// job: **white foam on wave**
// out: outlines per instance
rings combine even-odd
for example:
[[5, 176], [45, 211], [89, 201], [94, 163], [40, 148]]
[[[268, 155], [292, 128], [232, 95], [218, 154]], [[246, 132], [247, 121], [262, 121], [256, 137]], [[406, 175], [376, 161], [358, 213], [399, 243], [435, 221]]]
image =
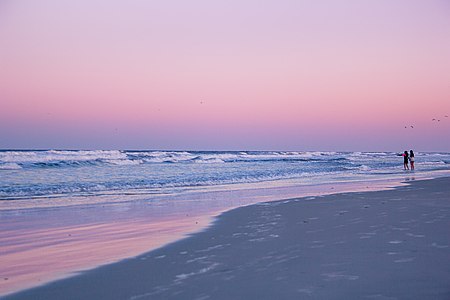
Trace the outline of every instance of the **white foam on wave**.
[[0, 170], [15, 170], [22, 169], [22, 167], [16, 163], [6, 163], [4, 164], [0, 164]]
[[420, 162], [419, 160], [419, 164], [421, 164], [423, 166], [441, 166], [446, 165], [446, 162], [441, 160], [440, 161], [436, 161]]
[[127, 159], [127, 155], [121, 151], [115, 150], [98, 150], [90, 151], [86, 150], [74, 151], [51, 150], [47, 151], [10, 151], [0, 152], [0, 162], [9, 163], [37, 163], [56, 162], [79, 161], [106, 160], [123, 159]]
[[305, 159], [306, 160], [314, 158], [324, 159], [335, 156], [336, 152], [268, 152], [190, 152], [182, 151], [184, 152], [168, 151], [150, 151], [146, 152], [127, 152], [127, 154], [138, 157], [148, 163], [165, 163], [163, 162], [180, 163], [186, 162], [205, 163], [242, 162], [252, 161], [287, 160]]
[[195, 160], [195, 163], [225, 163], [225, 161], [221, 159], [217, 158], [211, 158], [207, 159], [203, 159]]
[[279, 160], [297, 160], [295, 159], [301, 160], [305, 160], [317, 158], [323, 159], [326, 157], [331, 157], [337, 154], [336, 152], [283, 152], [278, 151], [274, 152], [250, 153], [240, 154], [233, 158], [237, 161], [243, 160], [246, 161], [256, 161]]
[[136, 152], [131, 151], [125, 153], [134, 158], [138, 158], [147, 163], [211, 163], [244, 162], [270, 161], [285, 160], [306, 160], [314, 159], [325, 160], [330, 159], [343, 158], [343, 154], [336, 152], [316, 152], [281, 151], [247, 152], [242, 151], [238, 152], [206, 152], [170, 151], [146, 151]]
[[390, 157], [394, 159], [398, 158], [396, 154], [395, 153], [385, 152], [351, 152], [346, 155], [346, 158], [351, 161], [370, 160], [376, 158], [384, 160]]
[[180, 152], [172, 151], [148, 151], [150, 152], [128, 153], [131, 154], [136, 155], [141, 158], [144, 162], [153, 163], [161, 163], [168, 162], [172, 163], [183, 162], [189, 161], [195, 158], [198, 155], [184, 151]]
[[105, 160], [105, 162], [114, 165], [138, 165], [143, 163], [143, 161], [141, 160], [134, 160], [124, 159], [121, 159], [117, 160]]
[[357, 168], [361, 171], [369, 171], [372, 169], [368, 166], [366, 165], [362, 165]]

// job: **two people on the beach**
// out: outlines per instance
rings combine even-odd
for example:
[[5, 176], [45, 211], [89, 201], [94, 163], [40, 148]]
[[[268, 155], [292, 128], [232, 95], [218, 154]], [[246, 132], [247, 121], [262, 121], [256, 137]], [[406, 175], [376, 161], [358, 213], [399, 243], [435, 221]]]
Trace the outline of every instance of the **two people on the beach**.
[[411, 170], [414, 170], [414, 154], [413, 150], [410, 150], [409, 154], [408, 151], [405, 150], [403, 154], [402, 154], [404, 161], [404, 168], [405, 170], [409, 170], [410, 169], [408, 164], [409, 162], [411, 166]]

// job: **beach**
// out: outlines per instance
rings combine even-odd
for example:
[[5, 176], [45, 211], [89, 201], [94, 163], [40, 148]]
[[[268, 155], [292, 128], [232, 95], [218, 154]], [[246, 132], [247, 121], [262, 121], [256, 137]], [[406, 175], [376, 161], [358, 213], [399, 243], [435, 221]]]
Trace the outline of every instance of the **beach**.
[[152, 1], [0, 1], [0, 299], [130, 299], [196, 299], [379, 299], [450, 299], [450, 55], [449, 1]]
[[408, 172], [399, 167], [399, 156], [394, 152], [244, 151], [73, 150], [0, 150], [0, 279], [0, 297], [66, 278], [154, 250], [206, 229], [223, 213], [236, 208], [265, 202], [349, 192], [384, 190], [403, 185], [409, 181], [449, 176], [450, 153], [418, 153], [417, 171]]
[[4, 299], [253, 299], [448, 299], [450, 295], [450, 237], [448, 233], [450, 222], [450, 177], [443, 177], [429, 180], [417, 180], [390, 190], [362, 192], [348, 192], [261, 203], [237, 208], [222, 214], [215, 219], [212, 226], [191, 236], [144, 254], [78, 274], [78, 275], [4, 297]]
[[[53, 198], [48, 201], [39, 199], [31, 200], [3, 201], [0, 207], [0, 244], [2, 245], [0, 253], [0, 275], [5, 280], [0, 281], [0, 296], [52, 282], [107, 264], [113, 263], [151, 251], [205, 229], [214, 222], [214, 218], [222, 213], [235, 208], [263, 202], [310, 196], [316, 196], [348, 191], [362, 191], [386, 189], [402, 184], [397, 179], [366, 182], [338, 182], [326, 184], [286, 186], [287, 182], [270, 183], [266, 182], [249, 185], [218, 186], [192, 192], [147, 199], [148, 195], [128, 198], [122, 195], [123, 201], [112, 201], [111, 196], [99, 199], [93, 196], [85, 197]], [[416, 177], [406, 177], [410, 180]]]

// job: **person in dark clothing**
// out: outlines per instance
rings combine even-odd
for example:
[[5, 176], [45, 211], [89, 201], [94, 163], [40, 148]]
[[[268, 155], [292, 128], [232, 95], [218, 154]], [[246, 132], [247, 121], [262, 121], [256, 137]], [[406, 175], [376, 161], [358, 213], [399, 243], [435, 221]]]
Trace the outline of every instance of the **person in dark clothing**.
[[409, 163], [409, 158], [408, 151], [404, 151], [404, 153], [402, 154], [404, 161], [404, 168], [405, 170], [409, 170], [408, 161]]

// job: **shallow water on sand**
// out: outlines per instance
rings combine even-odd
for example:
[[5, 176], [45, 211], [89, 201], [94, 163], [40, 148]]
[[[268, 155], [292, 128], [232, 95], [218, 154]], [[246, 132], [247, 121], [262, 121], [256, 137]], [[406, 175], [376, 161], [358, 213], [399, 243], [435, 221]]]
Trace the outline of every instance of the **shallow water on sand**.
[[[266, 299], [276, 298], [283, 290], [286, 299], [303, 292], [321, 299], [340, 295], [356, 299], [378, 295], [395, 296], [401, 295], [413, 299], [440, 299], [448, 284], [445, 267], [448, 260], [448, 236], [445, 229], [448, 222], [448, 198], [445, 193], [449, 178], [442, 179], [419, 182], [390, 191], [369, 193], [358, 192], [324, 195], [335, 192], [385, 189], [400, 182], [384, 182], [322, 185], [311, 189], [294, 187], [270, 188], [266, 191], [238, 191], [241, 202], [230, 201], [230, 205], [245, 205], [257, 200], [263, 193], [268, 201], [277, 195], [287, 199], [290, 192], [302, 195], [312, 195], [304, 198], [261, 203], [226, 213], [217, 218], [215, 226], [190, 238], [160, 249], [101, 268], [70, 280], [60, 281], [38, 290], [34, 290], [18, 295], [21, 300], [38, 295], [42, 299], [60, 299], [64, 294], [78, 300], [83, 297], [121, 299], [127, 298], [184, 299], [199, 298], [205, 295], [215, 299], [230, 299], [230, 291], [250, 297], [263, 293]], [[60, 245], [64, 252], [52, 251], [57, 261], [49, 261], [51, 267], [62, 266], [68, 261], [81, 261], [83, 252], [87, 261], [103, 254], [111, 255], [110, 250], [136, 251], [144, 243], [158, 241], [158, 237], [190, 229], [194, 232], [202, 229], [209, 220], [205, 215], [181, 215], [180, 211], [172, 210], [174, 218], [163, 222], [162, 215], [152, 214], [151, 204], [143, 202], [128, 203], [125, 210], [116, 204], [90, 211], [98, 214], [101, 225], [61, 228], [60, 232], [80, 238], [74, 244]], [[176, 203], [185, 203], [187, 208], [209, 210], [193, 197]], [[234, 191], [222, 194], [214, 192], [205, 199], [215, 195], [222, 204]], [[58, 230], [49, 230], [53, 235], [48, 239], [57, 238]], [[74, 207], [63, 207], [63, 211], [74, 211]], [[71, 249], [79, 253], [72, 256]], [[171, 212], [168, 207], [161, 211]]]

